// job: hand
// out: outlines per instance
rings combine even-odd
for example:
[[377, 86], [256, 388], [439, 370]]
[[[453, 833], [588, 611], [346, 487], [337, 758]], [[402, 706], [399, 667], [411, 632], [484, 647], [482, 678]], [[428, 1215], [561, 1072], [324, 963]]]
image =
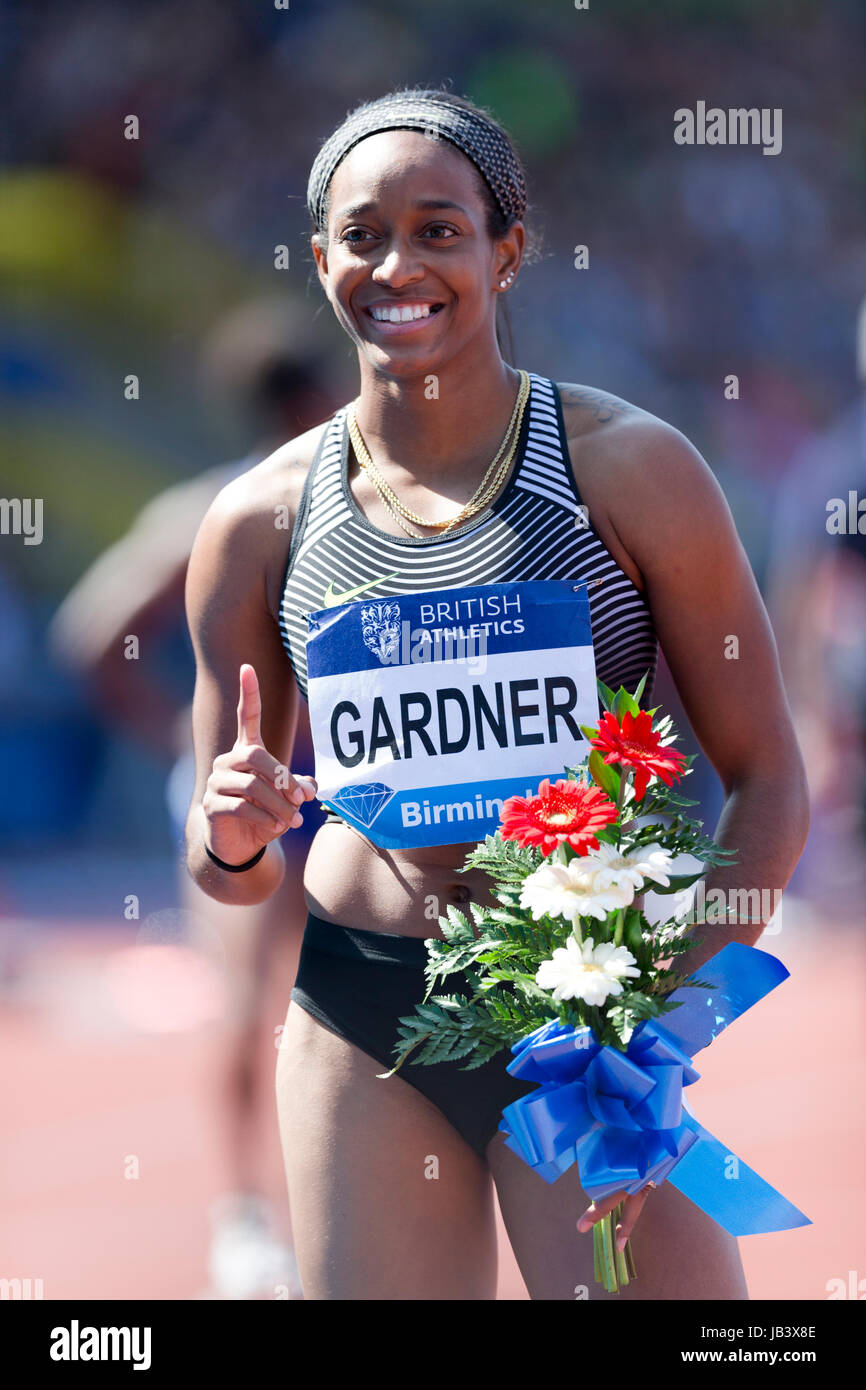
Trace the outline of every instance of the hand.
[[267, 751], [262, 742], [260, 688], [254, 668], [246, 663], [240, 669], [237, 737], [231, 751], [216, 757], [201, 801], [206, 823], [206, 841], [213, 854], [231, 864], [243, 863], [288, 829], [298, 828], [304, 823], [298, 806], [316, 796], [317, 785], [314, 778], [295, 777]]
[[648, 1196], [653, 1189], [647, 1185], [635, 1194], [629, 1194], [623, 1191], [610, 1195], [597, 1203], [593, 1202], [577, 1223], [578, 1232], [587, 1232], [602, 1218], [610, 1213], [619, 1203], [624, 1201], [623, 1213], [615, 1231], [615, 1244], [618, 1251], [624, 1250], [627, 1241], [631, 1234]]

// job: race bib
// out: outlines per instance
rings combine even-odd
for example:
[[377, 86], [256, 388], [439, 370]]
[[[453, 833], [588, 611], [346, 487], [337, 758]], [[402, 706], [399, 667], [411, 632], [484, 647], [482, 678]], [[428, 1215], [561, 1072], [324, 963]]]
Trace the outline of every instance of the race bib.
[[529, 581], [425, 591], [383, 600], [360, 600], [308, 614], [308, 700], [319, 798], [381, 848], [407, 848], [477, 841], [496, 831], [503, 803], [510, 795], [533, 795], [544, 776], [555, 780], [589, 753], [579, 725], [595, 725], [599, 716], [588, 594], [568, 581]]

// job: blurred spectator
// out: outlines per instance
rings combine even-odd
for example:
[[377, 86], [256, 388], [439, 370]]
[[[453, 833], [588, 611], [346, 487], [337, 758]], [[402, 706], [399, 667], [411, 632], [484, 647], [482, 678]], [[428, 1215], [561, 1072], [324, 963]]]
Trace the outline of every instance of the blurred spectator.
[[861, 906], [866, 881], [866, 625], [866, 302], [863, 298], [857, 325], [857, 365], [861, 388], [855, 399], [797, 452], [779, 490], [773, 528], [772, 561], [768, 578], [768, 604], [774, 624], [788, 695], [806, 761], [813, 804], [811, 839], [798, 870], [798, 880], [815, 893], [822, 883]]
[[[194, 783], [190, 712], [150, 653], [165, 639], [186, 631], [183, 596], [188, 559], [202, 516], [220, 489], [288, 439], [314, 426], [334, 409], [320, 385], [322, 366], [304, 352], [298, 326], [271, 305], [255, 304], [236, 311], [211, 334], [201, 358], [204, 396], [226, 393], [236, 403], [255, 442], [249, 454], [168, 489], [147, 505], [126, 534], [93, 564], [59, 608], [49, 635], [60, 658], [82, 674], [105, 721], [121, 727], [173, 763], [166, 788], [175, 839], [180, 847]], [[264, 1198], [257, 1159], [262, 1112], [271, 1118], [271, 1076], [263, 1076], [259, 1058], [264, 990], [278, 958], [289, 954], [293, 976], [306, 911], [302, 886], [303, 862], [314, 831], [324, 818], [315, 802], [304, 806], [305, 826], [284, 836], [287, 865], [283, 886], [268, 902], [251, 908], [227, 907], [205, 896], [182, 869], [180, 888], [191, 939], [215, 954], [226, 975], [232, 1013], [226, 1035], [222, 1101], [231, 1190], [214, 1205], [209, 1268], [213, 1293], [226, 1298], [250, 1297], [284, 1283], [296, 1287], [292, 1254], [278, 1237], [274, 1215]], [[295, 743], [295, 769], [312, 773], [313, 757], [306, 708], [302, 706]], [[132, 634], [141, 643], [139, 659], [126, 660], [125, 647]]]

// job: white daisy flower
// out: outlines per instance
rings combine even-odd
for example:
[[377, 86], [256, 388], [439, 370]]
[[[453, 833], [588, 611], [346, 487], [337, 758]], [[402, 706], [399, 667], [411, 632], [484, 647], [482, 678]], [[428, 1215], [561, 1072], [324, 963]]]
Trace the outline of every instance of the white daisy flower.
[[640, 847], [626, 854], [621, 854], [615, 846], [601, 842], [598, 849], [586, 856], [587, 860], [594, 861], [597, 866], [595, 879], [596, 887], [603, 890], [612, 886], [623, 887], [630, 885], [633, 891], [641, 890], [645, 878], [664, 886], [669, 886], [669, 874], [672, 864], [672, 856], [656, 843]]
[[636, 967], [636, 959], [626, 947], [603, 942], [596, 948], [591, 936], [582, 946], [574, 937], [570, 937], [563, 948], [555, 948], [552, 959], [541, 962], [536, 973], [536, 982], [542, 988], [551, 990], [555, 1001], [578, 998], [590, 1005], [602, 1005], [609, 995], [618, 996], [623, 992], [622, 980], [627, 977], [637, 977], [641, 973]]
[[542, 865], [523, 881], [519, 906], [529, 909], [536, 920], [545, 914], [563, 918], [574, 923], [580, 916], [592, 916], [601, 921], [605, 920], [608, 913], [627, 906], [633, 901], [634, 891], [630, 885], [612, 886], [597, 884], [598, 865], [576, 856], [566, 864], [550, 861]]

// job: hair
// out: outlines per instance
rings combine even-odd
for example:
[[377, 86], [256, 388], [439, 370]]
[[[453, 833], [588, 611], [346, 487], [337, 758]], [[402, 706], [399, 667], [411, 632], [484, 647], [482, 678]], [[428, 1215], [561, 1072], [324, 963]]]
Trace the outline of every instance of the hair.
[[[495, 133], [506, 150], [506, 162], [515, 170], [518, 181], [525, 187], [526, 179], [522, 162], [510, 136], [489, 110], [449, 91], [445, 83], [438, 88], [422, 86], [397, 88], [377, 99], [362, 103], [349, 112], [343, 121], [320, 147], [320, 152], [347, 124], [362, 116], [371, 118], [381, 106], [384, 114], [395, 99], [440, 101], [468, 112]], [[492, 187], [474, 160], [453, 142], [449, 142], [458, 153], [463, 153], [473, 170], [477, 191], [486, 211], [485, 226], [488, 237], [494, 242], [505, 237], [518, 220], [526, 226], [526, 211], [520, 216], [506, 211], [501, 205]], [[496, 335], [500, 351], [506, 360], [513, 361], [515, 345], [505, 295], [500, 295], [497, 301]], [[320, 245], [328, 246], [327, 231], [330, 203], [330, 185], [337, 163], [323, 191], [319, 224], [310, 208], [314, 234]], [[524, 265], [540, 259], [540, 245], [531, 228], [527, 226], [523, 258]], [[507, 333], [509, 352], [504, 352], [502, 327]], [[530, 210], [531, 206], [527, 200], [525, 209]]]

